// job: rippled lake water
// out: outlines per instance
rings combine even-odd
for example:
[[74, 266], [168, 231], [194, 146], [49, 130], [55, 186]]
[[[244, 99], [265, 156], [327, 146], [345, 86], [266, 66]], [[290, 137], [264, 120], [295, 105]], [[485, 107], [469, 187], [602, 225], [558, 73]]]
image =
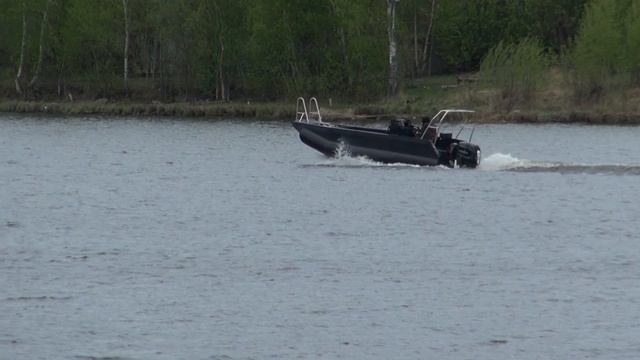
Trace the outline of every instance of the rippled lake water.
[[0, 114], [0, 359], [499, 359], [632, 359], [640, 357], [640, 128], [572, 125], [479, 125], [473, 140], [482, 146], [484, 159], [480, 169], [468, 170], [379, 164], [363, 159], [327, 159], [301, 143], [289, 122], [34, 117]]

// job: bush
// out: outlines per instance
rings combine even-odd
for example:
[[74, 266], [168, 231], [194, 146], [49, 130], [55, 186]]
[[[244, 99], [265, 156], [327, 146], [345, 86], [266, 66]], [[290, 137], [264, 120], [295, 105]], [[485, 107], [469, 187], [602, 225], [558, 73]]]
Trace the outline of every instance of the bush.
[[516, 104], [529, 102], [542, 82], [543, 76], [548, 67], [549, 62], [542, 46], [537, 39], [526, 38], [517, 44], [506, 44], [502, 42], [489, 51], [481, 65], [480, 71], [482, 81], [498, 88], [502, 102], [510, 111]]
[[571, 78], [574, 94], [578, 100], [591, 100], [599, 98], [603, 93], [618, 89], [622, 89], [630, 85], [632, 81], [640, 82], [640, 0], [592, 0], [587, 6], [576, 40], [574, 49], [570, 59], [573, 71]]
[[632, 78], [636, 83], [640, 83], [640, 1], [636, 0], [631, 5], [627, 15], [625, 27], [626, 41], [625, 51], [626, 49], [625, 58], [625, 64], [632, 76]]
[[572, 84], [576, 97], [580, 99], [588, 99], [597, 98], [609, 84], [614, 74], [623, 68], [624, 49], [623, 30], [616, 6], [618, 0], [594, 0], [586, 5], [585, 13], [580, 26], [571, 60], [573, 67]]

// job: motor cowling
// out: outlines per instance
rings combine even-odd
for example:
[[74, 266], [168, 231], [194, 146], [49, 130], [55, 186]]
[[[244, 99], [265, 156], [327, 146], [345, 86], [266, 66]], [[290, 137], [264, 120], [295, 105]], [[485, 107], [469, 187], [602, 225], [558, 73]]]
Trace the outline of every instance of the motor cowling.
[[459, 142], [453, 147], [451, 155], [451, 159], [459, 166], [464, 167], [475, 168], [480, 164], [481, 158], [481, 151], [479, 146], [471, 143], [465, 142]]

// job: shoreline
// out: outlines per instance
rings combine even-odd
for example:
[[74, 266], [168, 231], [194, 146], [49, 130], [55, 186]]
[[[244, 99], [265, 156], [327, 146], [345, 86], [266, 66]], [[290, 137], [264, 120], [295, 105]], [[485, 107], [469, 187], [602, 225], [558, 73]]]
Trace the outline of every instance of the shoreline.
[[[0, 100], [0, 113], [67, 115], [71, 116], [94, 115], [121, 116], [206, 118], [212, 119], [235, 118], [292, 121], [295, 117], [295, 106], [287, 103], [273, 102], [192, 102], [174, 102], [170, 103], [152, 102], [110, 102], [105, 99], [93, 101], [77, 101], [73, 102], [43, 101]], [[507, 112], [478, 111], [476, 123], [497, 124], [501, 123], [516, 124], [579, 124], [602, 125], [640, 125], [640, 113], [581, 111], [552, 112], [546, 111], [516, 111]], [[398, 113], [380, 106], [364, 107], [341, 107], [321, 110], [325, 121], [376, 121], [387, 120], [395, 116], [418, 119], [429, 112], [417, 113]], [[369, 108], [377, 110], [376, 114], [365, 110]]]

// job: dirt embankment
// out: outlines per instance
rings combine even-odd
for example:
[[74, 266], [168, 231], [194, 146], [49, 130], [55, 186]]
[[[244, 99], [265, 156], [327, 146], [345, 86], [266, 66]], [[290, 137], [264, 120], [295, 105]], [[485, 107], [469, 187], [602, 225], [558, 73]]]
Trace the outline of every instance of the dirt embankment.
[[[292, 104], [278, 103], [203, 102], [197, 103], [161, 103], [109, 102], [105, 100], [91, 101], [65, 102], [21, 101], [0, 101], [0, 112], [23, 113], [36, 113], [62, 115], [93, 115], [178, 117], [201, 118], [243, 118], [277, 120], [293, 120], [295, 116], [295, 108]], [[614, 125], [640, 125], [640, 113], [630, 113], [587, 111], [543, 112], [517, 111], [502, 112], [480, 111], [474, 121], [481, 123], [576, 123]], [[384, 106], [366, 107], [348, 107], [323, 109], [322, 113], [324, 120], [331, 121], [351, 120], [372, 121], [388, 119], [398, 112]], [[399, 116], [418, 119], [425, 115], [429, 115], [429, 111], [422, 112], [414, 110], [410, 113], [404, 113]]]

